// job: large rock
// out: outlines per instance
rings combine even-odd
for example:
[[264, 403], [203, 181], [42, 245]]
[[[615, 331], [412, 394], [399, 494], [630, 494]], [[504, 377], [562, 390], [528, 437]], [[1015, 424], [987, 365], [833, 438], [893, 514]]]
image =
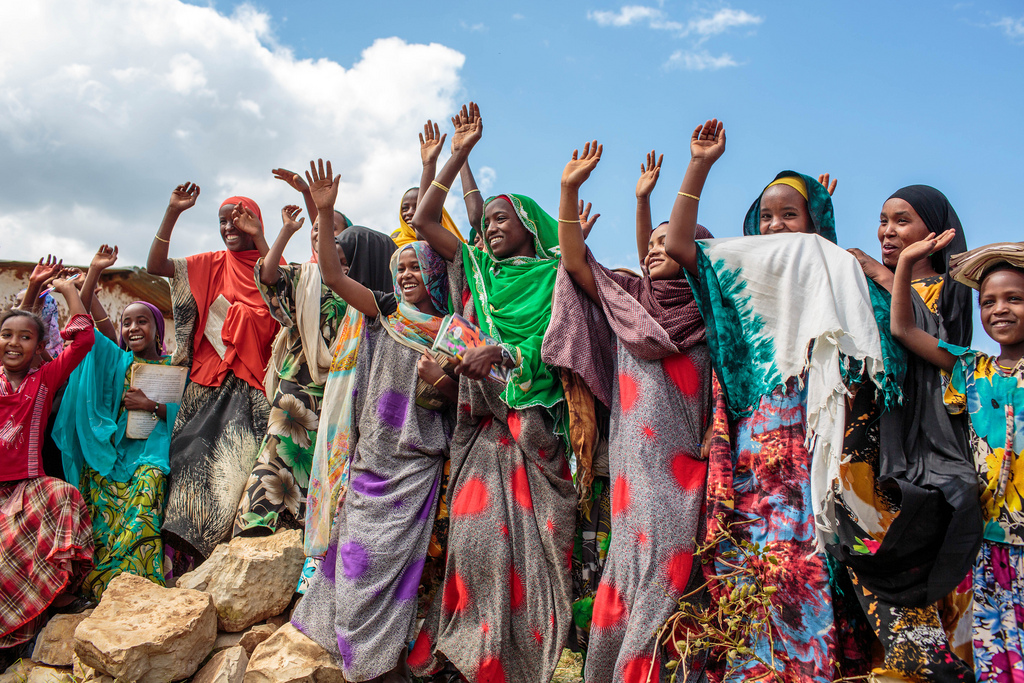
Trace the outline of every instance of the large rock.
[[210, 595], [197, 591], [162, 587], [143, 578], [127, 573], [115, 577], [110, 583], [94, 612], [80, 623], [75, 633], [75, 651], [83, 664], [121, 680], [143, 683], [162, 683], [184, 679], [192, 675], [210, 651], [216, 638], [216, 613]]
[[249, 660], [248, 656], [243, 648], [238, 646], [217, 652], [192, 680], [192, 683], [242, 683]]
[[245, 672], [244, 683], [345, 683], [341, 669], [337, 666], [329, 653], [296, 629], [290, 624], [286, 624], [275, 632], [271, 637], [256, 647]]
[[32, 668], [28, 673], [25, 683], [74, 683], [72, 672], [68, 669], [60, 669], [39, 665]]
[[73, 664], [75, 630], [79, 624], [92, 613], [91, 609], [78, 614], [58, 614], [52, 617], [37, 637], [32, 656], [33, 661], [52, 666], [69, 667]]
[[177, 587], [203, 591], [212, 594], [218, 617], [218, 626], [221, 631], [234, 632], [243, 630], [256, 623], [283, 613], [290, 603], [300, 576], [304, 559], [301, 531], [292, 529], [263, 537], [235, 537], [230, 543], [218, 545], [208, 559], [195, 570], [179, 577]]
[[30, 671], [38, 665], [30, 659], [19, 659], [12, 664], [2, 673], [0, 673], [0, 683], [24, 683], [28, 678]]

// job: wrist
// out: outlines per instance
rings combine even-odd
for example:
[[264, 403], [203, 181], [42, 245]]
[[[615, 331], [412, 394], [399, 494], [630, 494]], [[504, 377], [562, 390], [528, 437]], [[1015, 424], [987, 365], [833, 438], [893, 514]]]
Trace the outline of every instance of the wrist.
[[711, 168], [715, 162], [704, 157], [691, 157], [689, 164], [690, 167], [696, 169], [702, 169], [707, 170]]
[[650, 197], [650, 193], [646, 193], [644, 194], [637, 194], [636, 199], [638, 204], [649, 204]]

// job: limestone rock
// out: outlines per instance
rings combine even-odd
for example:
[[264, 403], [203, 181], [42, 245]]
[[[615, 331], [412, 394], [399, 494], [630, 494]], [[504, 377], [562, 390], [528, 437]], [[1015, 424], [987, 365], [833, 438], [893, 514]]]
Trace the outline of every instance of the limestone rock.
[[115, 678], [102, 673], [91, 667], [82, 663], [76, 653], [73, 657], [73, 673], [76, 679], [83, 683], [115, 683]]
[[0, 683], [24, 683], [27, 679], [28, 675], [32, 669], [38, 666], [35, 662], [30, 659], [18, 659], [2, 673], [0, 673]]
[[160, 683], [185, 679], [192, 675], [210, 651], [216, 638], [216, 613], [210, 595], [197, 591], [161, 587], [143, 578], [127, 573], [114, 577], [93, 613], [79, 624], [75, 632], [75, 651], [82, 663], [118, 679], [143, 683]]
[[245, 674], [244, 683], [345, 683], [341, 669], [337, 666], [329, 653], [296, 629], [290, 624], [286, 624], [265, 641], [257, 646], [250, 660]]
[[32, 656], [33, 660], [42, 664], [63, 667], [71, 667], [73, 662], [74, 648], [73, 642], [75, 630], [79, 624], [92, 613], [91, 609], [78, 614], [58, 614], [52, 617], [37, 637]]
[[236, 537], [226, 544], [218, 545], [208, 559], [195, 570], [179, 577], [177, 587], [203, 591], [211, 594], [217, 611], [219, 630], [230, 632], [241, 631], [256, 623], [283, 613], [291, 602], [304, 562], [304, 555], [301, 531], [294, 529], [263, 537]]
[[68, 669], [63, 669], [53, 668], [41, 665], [37, 665], [29, 671], [24, 683], [73, 683], [72, 672]]
[[244, 675], [250, 658], [240, 645], [217, 652], [192, 680], [192, 683], [243, 683]]
[[274, 626], [267, 624], [261, 624], [253, 627], [243, 635], [238, 644], [246, 651], [247, 655], [251, 657], [254, 650], [258, 645], [266, 640], [277, 630]]
[[228, 633], [219, 631], [211, 651], [215, 652], [239, 645], [242, 638], [246, 633], [242, 632]]

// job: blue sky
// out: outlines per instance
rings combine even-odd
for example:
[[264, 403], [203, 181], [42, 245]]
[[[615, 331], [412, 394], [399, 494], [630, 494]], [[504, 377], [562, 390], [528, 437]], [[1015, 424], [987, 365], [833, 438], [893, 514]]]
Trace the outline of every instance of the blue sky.
[[[182, 219], [172, 256], [219, 247], [213, 226], [216, 204], [227, 193], [246, 192], [262, 203], [270, 234], [276, 234], [279, 206], [296, 199], [268, 170], [323, 155], [339, 162], [343, 176], [342, 204], [356, 222], [387, 231], [395, 228], [400, 191], [418, 179], [417, 127], [428, 117], [446, 121], [462, 101], [479, 101], [485, 122], [484, 137], [470, 160], [496, 191], [526, 193], [556, 212], [560, 172], [572, 149], [595, 137], [605, 144], [604, 159], [582, 193], [602, 214], [590, 244], [600, 260], [610, 265], [633, 265], [634, 186], [644, 153], [653, 147], [666, 155], [661, 180], [653, 197], [654, 219], [666, 218], [688, 159], [688, 138], [695, 124], [714, 116], [725, 121], [729, 146], [702, 195], [700, 220], [718, 236], [739, 235], [742, 216], [761, 188], [782, 168], [840, 178], [835, 203], [840, 244], [878, 255], [877, 216], [884, 200], [902, 185], [926, 182], [945, 192], [959, 213], [970, 245], [1024, 238], [1024, 227], [1015, 211], [1024, 154], [1024, 8], [1019, 2], [703, 3], [348, 3], [255, 1], [182, 4], [177, 0], [115, 0], [71, 6], [51, 0], [0, 7], [0, 23], [24, 27], [0, 47], [0, 153], [9, 161], [0, 171], [0, 258], [35, 258], [51, 249], [83, 262], [100, 241], [119, 240], [125, 263], [142, 263], [171, 187], [189, 178], [205, 187], [200, 205]], [[286, 255], [300, 261], [309, 250], [298, 237]]]

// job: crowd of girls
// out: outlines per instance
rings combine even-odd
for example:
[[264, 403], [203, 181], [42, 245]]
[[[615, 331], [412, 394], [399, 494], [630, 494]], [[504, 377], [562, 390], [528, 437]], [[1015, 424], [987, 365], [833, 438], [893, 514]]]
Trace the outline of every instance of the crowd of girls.
[[[168, 585], [230, 537], [302, 528], [306, 558], [291, 623], [333, 655], [348, 681], [550, 681], [565, 647], [582, 652], [586, 682], [776, 680], [1024, 681], [1024, 243], [998, 243], [968, 251], [964, 227], [944, 194], [924, 184], [900, 188], [880, 205], [880, 258], [839, 247], [829, 179], [783, 170], [756, 195], [737, 238], [697, 223], [701, 193], [725, 147], [724, 125], [715, 119], [695, 127], [686, 171], [667, 220], [655, 226], [649, 204], [661, 174], [661, 156], [647, 154], [636, 189], [637, 271], [601, 265], [585, 242], [595, 219], [579, 194], [604, 152], [596, 140], [573, 152], [562, 174], [559, 207], [554, 217], [522, 193], [481, 197], [468, 161], [484, 129], [475, 103], [453, 116], [449, 159], [437, 169], [448, 135], [429, 121], [420, 136], [421, 184], [402, 194], [392, 236], [355, 225], [336, 208], [340, 179], [322, 159], [303, 174], [277, 168], [273, 174], [301, 193], [311, 225], [311, 258], [301, 265], [283, 262], [284, 247], [306, 222], [298, 205], [283, 208], [280, 235], [268, 245], [260, 208], [246, 196], [225, 199], [218, 214], [225, 250], [168, 259], [174, 222], [200, 198], [198, 185], [177, 186], [149, 252], [148, 271], [170, 278], [176, 348], [165, 354], [163, 316], [151, 303], [134, 301], [112, 321], [94, 293], [102, 271], [116, 262], [117, 248], [103, 244], [82, 278], [53, 258], [39, 260], [21, 302], [0, 319], [0, 649], [21, 653], [50, 613], [89, 606], [124, 571]], [[730, 610], [734, 596], [756, 593], [768, 599], [743, 642], [683, 651], [661, 629], [678, 615]], [[137, 364], [184, 366], [190, 377], [180, 404], [157, 403], [130, 382]], [[459, 314], [497, 342], [449, 358], [432, 350], [449, 314]], [[472, 230], [465, 239], [443, 205], [458, 176]], [[996, 356], [973, 350], [973, 290]], [[154, 429], [144, 440], [126, 436], [130, 412], [146, 413]], [[70, 317], [59, 329], [47, 284], [67, 301]]]

